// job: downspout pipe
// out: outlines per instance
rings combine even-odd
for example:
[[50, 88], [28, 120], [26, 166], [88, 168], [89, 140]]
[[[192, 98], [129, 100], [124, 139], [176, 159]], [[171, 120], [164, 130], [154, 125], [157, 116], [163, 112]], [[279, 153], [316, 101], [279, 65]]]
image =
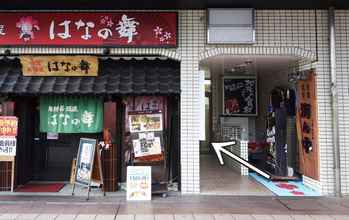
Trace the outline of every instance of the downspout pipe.
[[339, 135], [338, 116], [338, 102], [337, 85], [336, 62], [335, 27], [335, 7], [329, 7], [328, 12], [329, 33], [330, 55], [330, 67], [331, 89], [331, 93], [332, 115], [333, 139], [334, 155], [334, 164], [335, 186], [335, 195], [338, 197], [342, 196], [341, 187], [341, 178], [340, 155]]

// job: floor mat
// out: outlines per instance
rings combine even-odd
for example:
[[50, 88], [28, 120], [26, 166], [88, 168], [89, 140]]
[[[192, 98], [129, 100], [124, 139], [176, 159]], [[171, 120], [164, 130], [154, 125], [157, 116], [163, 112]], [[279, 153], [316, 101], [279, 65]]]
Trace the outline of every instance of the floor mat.
[[250, 173], [249, 175], [257, 181], [263, 185], [271, 191], [278, 196], [322, 196], [317, 192], [306, 186], [301, 182], [303, 181], [272, 181], [265, 178], [255, 173]]
[[65, 184], [63, 183], [28, 183], [16, 189], [16, 192], [58, 192], [63, 188]]

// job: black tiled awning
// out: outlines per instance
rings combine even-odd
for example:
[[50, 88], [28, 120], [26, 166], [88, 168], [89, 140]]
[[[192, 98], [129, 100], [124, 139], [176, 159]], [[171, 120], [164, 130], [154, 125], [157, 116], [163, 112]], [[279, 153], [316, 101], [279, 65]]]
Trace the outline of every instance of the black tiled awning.
[[99, 68], [97, 77], [41, 77], [36, 76], [34, 77], [23, 76], [21, 65], [19, 59], [4, 59], [0, 60], [0, 95], [61, 95], [65, 94], [78, 95], [84, 94], [95, 95], [103, 95], [107, 94], [116, 95], [144, 95], [157, 94], [161, 95], [168, 94], [180, 94], [180, 66], [179, 62], [171, 60], [162, 60], [157, 58], [153, 60], [147, 59], [138, 60], [134, 59], [129, 60], [121, 59], [114, 60], [114, 59], [99, 60]]

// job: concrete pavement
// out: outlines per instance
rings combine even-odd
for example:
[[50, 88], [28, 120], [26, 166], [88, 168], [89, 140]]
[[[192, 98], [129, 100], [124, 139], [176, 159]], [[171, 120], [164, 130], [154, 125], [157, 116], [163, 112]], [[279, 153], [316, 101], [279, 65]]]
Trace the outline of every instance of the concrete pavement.
[[154, 197], [152, 201], [142, 202], [127, 202], [124, 197], [93, 197], [87, 202], [84, 197], [25, 196], [0, 196], [0, 220], [18, 219], [39, 220], [48, 219], [63, 220], [98, 220], [102, 219], [131, 220], [168, 220], [267, 220], [279, 220], [288, 219], [292, 220], [305, 219], [334, 220], [345, 219], [349, 220], [349, 198], [315, 197], [311, 198], [307, 197], [293, 197], [289, 198], [279, 197], [250, 197], [187, 195], [185, 196], [177, 195], [166, 198]]
[[349, 216], [343, 215], [253, 215], [231, 214], [185, 214], [177, 215], [163, 214], [159, 214], [151, 215], [153, 214], [143, 215], [70, 215], [64, 214], [60, 215], [50, 214], [4, 214], [0, 216], [0, 220], [348, 220]]

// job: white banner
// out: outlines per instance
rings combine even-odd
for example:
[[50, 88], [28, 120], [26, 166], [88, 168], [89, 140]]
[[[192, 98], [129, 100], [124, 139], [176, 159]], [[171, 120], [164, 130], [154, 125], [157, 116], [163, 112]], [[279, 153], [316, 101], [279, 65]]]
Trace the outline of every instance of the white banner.
[[0, 137], [0, 156], [16, 156], [16, 137]]

